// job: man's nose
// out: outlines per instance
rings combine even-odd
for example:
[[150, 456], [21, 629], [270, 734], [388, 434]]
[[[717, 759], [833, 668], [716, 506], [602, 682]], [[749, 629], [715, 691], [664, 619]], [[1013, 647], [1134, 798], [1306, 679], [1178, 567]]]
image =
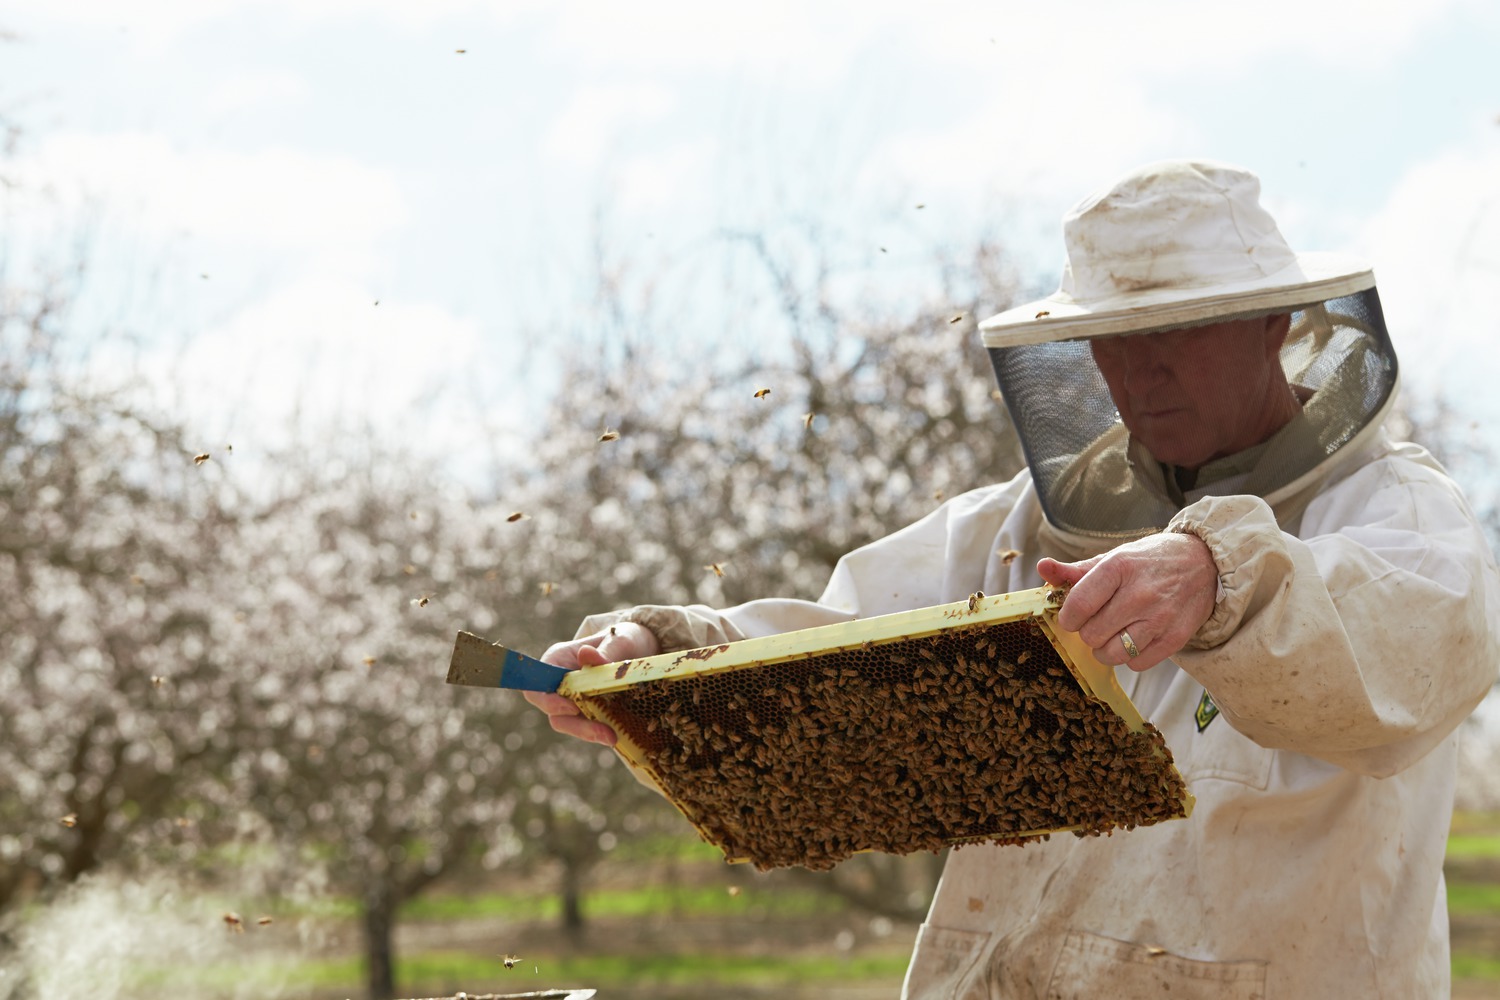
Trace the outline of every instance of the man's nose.
[[1167, 371], [1168, 358], [1163, 346], [1144, 336], [1126, 337], [1123, 352], [1123, 370], [1125, 386], [1128, 390], [1137, 391], [1149, 389], [1161, 384]]

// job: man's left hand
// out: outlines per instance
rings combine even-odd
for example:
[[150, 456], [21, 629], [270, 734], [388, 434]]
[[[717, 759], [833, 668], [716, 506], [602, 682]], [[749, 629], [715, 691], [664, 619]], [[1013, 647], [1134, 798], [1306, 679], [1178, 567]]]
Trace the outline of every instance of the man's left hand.
[[1103, 664], [1126, 664], [1140, 672], [1180, 651], [1212, 614], [1218, 587], [1218, 569], [1206, 544], [1194, 534], [1163, 532], [1125, 544], [1094, 558], [1070, 564], [1043, 557], [1037, 569], [1048, 585], [1072, 586], [1056, 619], [1061, 628], [1078, 633]]

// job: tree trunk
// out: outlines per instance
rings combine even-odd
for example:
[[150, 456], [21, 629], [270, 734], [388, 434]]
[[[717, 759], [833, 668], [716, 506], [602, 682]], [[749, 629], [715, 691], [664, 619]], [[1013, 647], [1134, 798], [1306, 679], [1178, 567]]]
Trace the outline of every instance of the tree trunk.
[[395, 995], [393, 967], [393, 932], [396, 900], [390, 886], [381, 881], [368, 886], [365, 891], [363, 916], [368, 994], [369, 1000], [391, 1000]]
[[562, 885], [561, 889], [562, 917], [562, 926], [570, 940], [578, 941], [585, 931], [585, 923], [582, 905], [581, 875], [580, 866], [565, 857], [562, 861]]

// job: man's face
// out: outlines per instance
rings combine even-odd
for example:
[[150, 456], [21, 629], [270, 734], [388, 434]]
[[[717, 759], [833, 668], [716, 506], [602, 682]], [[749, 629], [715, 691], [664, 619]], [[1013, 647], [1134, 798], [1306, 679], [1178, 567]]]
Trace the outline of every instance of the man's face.
[[1287, 334], [1290, 317], [1284, 314], [1156, 333], [1099, 338], [1090, 342], [1092, 352], [1126, 428], [1161, 462], [1195, 469], [1212, 460], [1261, 443], [1283, 425], [1296, 408], [1279, 362], [1279, 352]]

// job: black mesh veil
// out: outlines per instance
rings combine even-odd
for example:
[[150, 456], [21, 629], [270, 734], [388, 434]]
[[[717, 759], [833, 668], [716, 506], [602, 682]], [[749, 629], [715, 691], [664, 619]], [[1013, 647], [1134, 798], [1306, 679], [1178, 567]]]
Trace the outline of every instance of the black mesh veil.
[[[1019, 435], [1046, 517], [1056, 527], [1078, 534], [1109, 539], [1133, 537], [1164, 527], [1178, 507], [1148, 467], [1153, 464], [1131, 445], [1086, 339], [988, 349], [999, 387]], [[1265, 496], [1297, 480], [1353, 438], [1381, 413], [1396, 385], [1397, 364], [1374, 287], [1292, 310], [1291, 330], [1280, 356], [1289, 382], [1307, 396], [1298, 425], [1272, 439], [1259, 457], [1247, 491]]]

